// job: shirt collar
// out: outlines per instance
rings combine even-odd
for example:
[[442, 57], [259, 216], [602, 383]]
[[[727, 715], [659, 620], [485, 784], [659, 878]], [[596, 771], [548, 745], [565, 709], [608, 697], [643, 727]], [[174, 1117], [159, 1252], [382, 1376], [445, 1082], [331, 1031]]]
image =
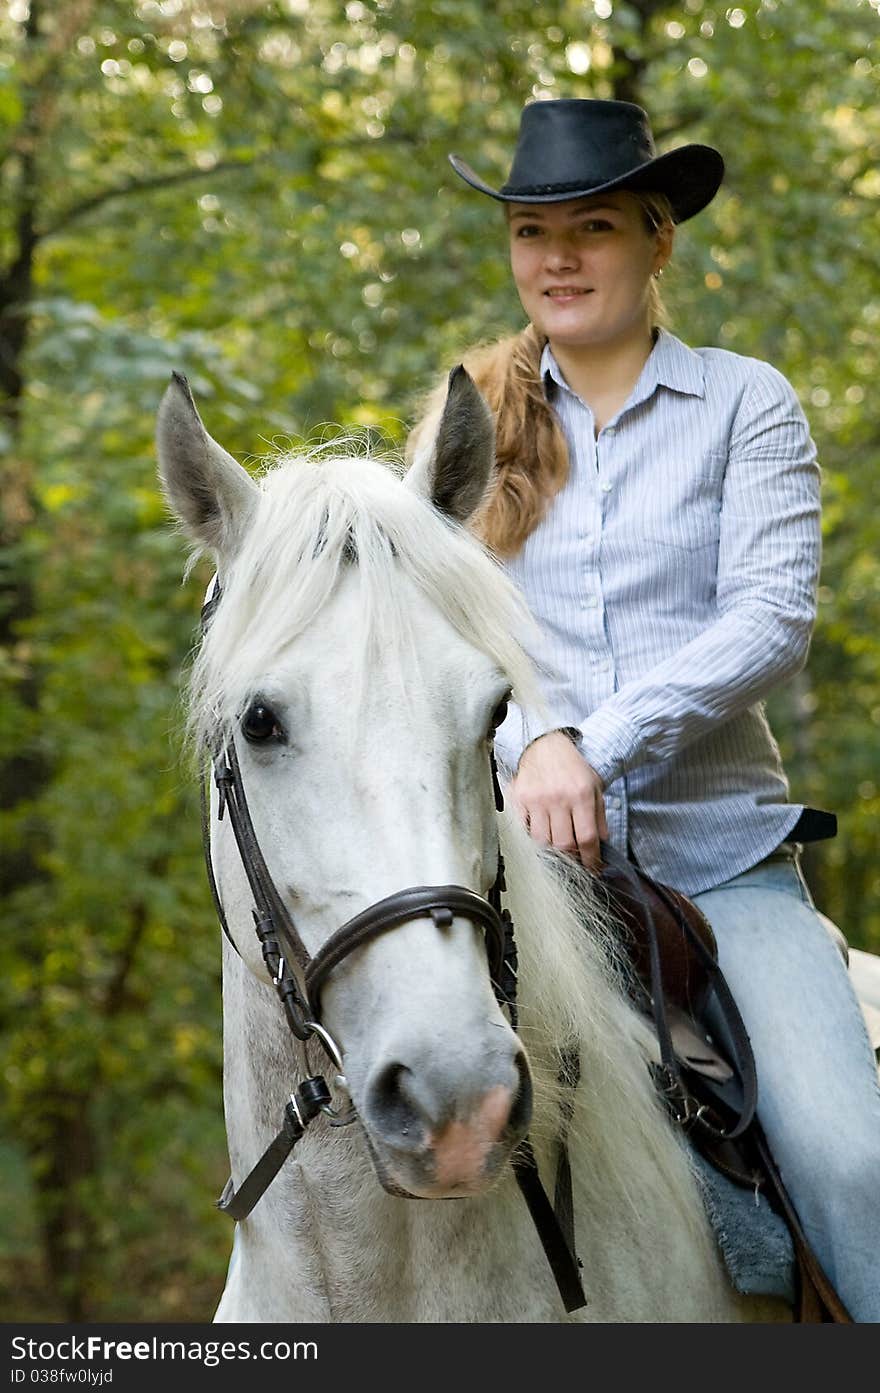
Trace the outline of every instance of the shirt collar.
[[703, 362], [700, 356], [667, 330], [659, 329], [655, 346], [646, 365], [646, 370], [653, 365], [657, 383], [677, 392], [701, 397], [705, 395]]
[[[660, 329], [654, 346], [626, 406], [633, 406], [649, 397], [658, 385], [680, 393], [701, 397], [705, 395], [703, 362], [699, 355], [668, 331]], [[548, 390], [550, 382], [571, 393], [548, 342], [544, 346], [540, 363], [540, 371], [546, 394], [551, 398], [553, 390]]]
[[544, 345], [541, 358], [539, 371], [544, 387], [545, 395], [551, 400], [555, 392], [550, 386], [551, 382], [566, 391], [571, 391], [563, 376], [550, 347], [549, 340]]

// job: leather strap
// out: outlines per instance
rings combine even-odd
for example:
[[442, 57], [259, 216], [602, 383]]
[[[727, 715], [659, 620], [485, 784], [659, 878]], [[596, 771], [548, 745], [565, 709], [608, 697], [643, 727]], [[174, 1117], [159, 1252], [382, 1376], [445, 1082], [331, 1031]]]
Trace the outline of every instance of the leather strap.
[[203, 852], [210, 891], [214, 905], [223, 933], [238, 954], [238, 949], [230, 932], [215, 877], [210, 846], [210, 816], [208, 792], [209, 781], [213, 765], [209, 761], [207, 767], [202, 770], [199, 787], [200, 791], [200, 808]]
[[762, 1130], [756, 1122], [755, 1138], [760, 1157], [780, 1209], [791, 1233], [797, 1263], [798, 1291], [795, 1309], [795, 1321], [802, 1323], [832, 1322], [837, 1323], [853, 1323], [852, 1318], [820, 1264], [807, 1240], [797, 1214], [782, 1180]]
[[661, 1058], [660, 1064], [651, 1067], [655, 1083], [679, 1123], [686, 1127], [698, 1125], [714, 1137], [734, 1140], [745, 1133], [754, 1120], [757, 1106], [757, 1078], [751, 1045], [736, 1003], [714, 957], [691, 927], [674, 898], [662, 885], [652, 881], [652, 887], [674, 917], [705, 967], [726, 1021], [739, 1078], [736, 1085], [705, 1080], [706, 1084], [732, 1116], [733, 1122], [711, 1117], [705, 1105], [698, 1104], [686, 1086], [674, 1047], [667, 1015], [657, 933], [649, 903], [639, 884], [639, 871], [610, 844], [604, 842], [599, 845], [602, 859], [613, 866], [625, 878], [632, 897], [641, 905], [643, 921], [647, 930], [651, 979], [651, 1003]]
[[827, 811], [810, 807], [804, 807], [795, 825], [787, 835], [786, 841], [807, 843], [834, 838], [837, 834], [837, 816]]
[[320, 1076], [304, 1080], [287, 1104], [281, 1129], [238, 1189], [234, 1189], [231, 1175], [215, 1206], [237, 1222], [246, 1218], [272, 1182], [308, 1125], [323, 1107], [330, 1104], [330, 1094], [324, 1079]]
[[491, 976], [496, 981], [501, 975], [505, 949], [505, 932], [501, 918], [489, 902], [465, 887], [452, 885], [437, 887], [412, 887], [387, 897], [346, 922], [328, 939], [306, 966], [305, 985], [315, 1017], [320, 1018], [320, 995], [328, 974], [355, 949], [379, 934], [416, 918], [431, 916], [439, 927], [448, 927], [456, 914], [481, 925], [486, 930]]
[[230, 738], [222, 743], [215, 755], [214, 774], [220, 797], [218, 817], [221, 821], [228, 810], [242, 862], [261, 920], [271, 919], [285, 940], [285, 946], [302, 969], [311, 961], [292, 918], [278, 893], [267, 867], [257, 840], [246, 799], [234, 740]]
[[235, 1221], [241, 1221], [247, 1217], [274, 1179], [296, 1143], [304, 1133], [302, 1128], [297, 1122], [294, 1129], [291, 1118], [291, 1104], [287, 1103], [285, 1111], [285, 1119], [281, 1129], [236, 1192], [231, 1175], [220, 1197], [216, 1202], [216, 1207]]
[[514, 1174], [540, 1238], [566, 1311], [570, 1313], [587, 1305], [580, 1277], [580, 1262], [575, 1256], [541, 1183], [537, 1165], [530, 1143], [527, 1138], [518, 1147], [513, 1159]]
[[559, 1082], [567, 1089], [560, 1098], [560, 1129], [558, 1138], [557, 1162], [553, 1206], [560, 1227], [570, 1252], [575, 1253], [574, 1209], [571, 1170], [567, 1143], [568, 1133], [574, 1111], [574, 1092], [580, 1080], [580, 1059], [577, 1047], [569, 1047], [561, 1051], [558, 1075]]

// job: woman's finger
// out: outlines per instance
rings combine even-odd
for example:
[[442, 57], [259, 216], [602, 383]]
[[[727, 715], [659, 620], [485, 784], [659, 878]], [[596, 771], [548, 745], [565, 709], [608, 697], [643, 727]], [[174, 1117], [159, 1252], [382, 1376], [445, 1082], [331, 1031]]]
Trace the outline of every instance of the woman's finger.
[[548, 812], [539, 805], [532, 804], [527, 808], [526, 821], [530, 836], [537, 842], [543, 845], [551, 844], [552, 836], [550, 818]]
[[550, 823], [550, 841], [554, 848], [570, 855], [577, 856], [579, 849], [573, 821], [573, 810], [568, 802], [560, 802], [551, 810]]
[[597, 824], [595, 804], [592, 799], [588, 802], [580, 803], [572, 810], [572, 819], [578, 855], [582, 864], [589, 870], [597, 870], [600, 863], [599, 839], [602, 834], [601, 829]]

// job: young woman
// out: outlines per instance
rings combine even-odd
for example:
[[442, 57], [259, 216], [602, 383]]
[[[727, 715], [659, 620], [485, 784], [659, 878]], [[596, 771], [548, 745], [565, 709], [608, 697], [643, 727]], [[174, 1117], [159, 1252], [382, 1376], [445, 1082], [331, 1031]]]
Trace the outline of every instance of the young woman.
[[[855, 1321], [880, 1321], [880, 1098], [874, 1059], [842, 959], [814, 908], [799, 869], [799, 842], [826, 833], [820, 815], [788, 801], [788, 785], [761, 703], [771, 689], [804, 666], [813, 623], [820, 552], [818, 469], [807, 423], [790, 384], [770, 364], [714, 348], [691, 349], [661, 327], [657, 283], [672, 253], [675, 226], [707, 206], [720, 186], [724, 163], [716, 150], [693, 144], [657, 157], [645, 112], [629, 103], [559, 99], [526, 107], [508, 181], [495, 190], [455, 155], [449, 161], [467, 183], [506, 206], [512, 275], [529, 323], [522, 333], [464, 357], [497, 417], [498, 483], [478, 528], [523, 590], [543, 634], [544, 716], [512, 707], [496, 743], [512, 801], [536, 838], [596, 866], [600, 837], [627, 851], [649, 874], [693, 897], [714, 927], [723, 971], [743, 1013], [758, 1064], [761, 1120], [811, 1245]], [[427, 447], [431, 411], [413, 437], [415, 450]]]

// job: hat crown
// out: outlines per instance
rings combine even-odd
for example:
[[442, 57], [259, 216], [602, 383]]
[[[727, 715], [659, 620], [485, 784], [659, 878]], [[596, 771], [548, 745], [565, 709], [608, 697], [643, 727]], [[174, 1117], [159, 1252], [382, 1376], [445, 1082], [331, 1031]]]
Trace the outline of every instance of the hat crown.
[[724, 161], [714, 147], [689, 143], [657, 156], [646, 112], [633, 103], [594, 99], [553, 99], [531, 103], [522, 112], [516, 149], [507, 182], [499, 189], [492, 187], [455, 153], [448, 157], [457, 174], [473, 187], [499, 201], [532, 203], [557, 202], [618, 189], [644, 194], [663, 194], [668, 200], [674, 222], [681, 222], [697, 213], [713, 199], [723, 179]]
[[508, 199], [517, 195], [534, 196], [550, 190], [597, 188], [626, 175], [655, 158], [656, 152], [646, 111], [629, 102], [580, 99], [557, 99], [531, 103], [522, 112], [517, 144], [509, 176], [501, 191]]

